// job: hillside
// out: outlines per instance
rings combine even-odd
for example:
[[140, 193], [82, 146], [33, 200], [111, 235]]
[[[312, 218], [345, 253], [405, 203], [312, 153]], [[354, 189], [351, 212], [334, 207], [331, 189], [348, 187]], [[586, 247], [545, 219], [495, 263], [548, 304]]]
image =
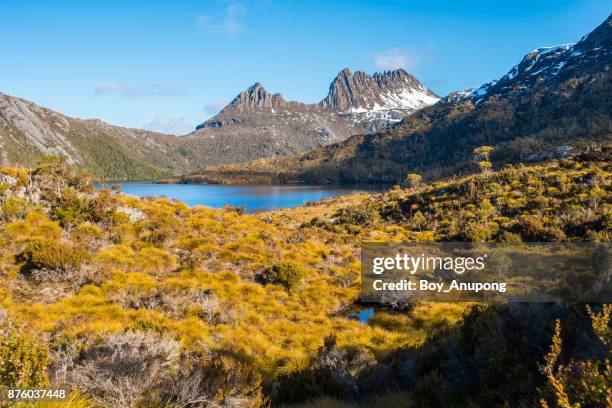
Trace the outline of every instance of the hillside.
[[[89, 181], [58, 157], [46, 157], [33, 172], [18, 168], [0, 168], [0, 328], [0, 356], [9, 356], [11, 363], [0, 366], [0, 382], [8, 386], [65, 386], [81, 393], [72, 395], [78, 406], [223, 406], [246, 407], [278, 406], [320, 398], [307, 406], [440, 406], [441, 401], [456, 401], [456, 406], [533, 406], [543, 398], [555, 405], [559, 383], [567, 387], [567, 398], [584, 406], [603, 406], [612, 386], [598, 362], [604, 363], [606, 333], [598, 338], [590, 325], [605, 331], [610, 310], [595, 306], [592, 318], [581, 305], [486, 305], [422, 303], [399, 309], [375, 306], [375, 315], [363, 323], [350, 316], [364, 308], [358, 301], [360, 242], [371, 240], [407, 242], [461, 240], [506, 242], [529, 241], [610, 241], [611, 235], [612, 172], [609, 150], [603, 149], [537, 166], [508, 166], [504, 170], [375, 194], [364, 194], [325, 200], [302, 207], [252, 216], [230, 207], [220, 210], [185, 205], [162, 198], [140, 200], [107, 190], [95, 191]], [[557, 349], [562, 357], [547, 354], [555, 334], [555, 319], [561, 320]], [[561, 364], [568, 364], [574, 375], [565, 375]]]
[[170, 136], [148, 131], [113, 126], [98, 120], [84, 120], [69, 117], [39, 106], [29, 101], [0, 93], [0, 163], [16, 165], [33, 165], [46, 153], [64, 154], [72, 164], [89, 169], [96, 177], [103, 179], [156, 179], [178, 174], [197, 168], [193, 153], [181, 146], [177, 138]]
[[472, 149], [486, 144], [495, 147], [493, 162], [497, 164], [527, 162], [569, 155], [592, 143], [606, 143], [612, 139], [612, 124], [609, 113], [612, 109], [612, 92], [610, 66], [612, 59], [612, 20], [610, 16], [606, 21], [574, 45], [540, 48], [528, 53], [521, 62], [498, 80], [490, 82], [475, 90], [453, 93], [432, 106], [420, 110], [388, 129], [369, 134], [354, 136], [345, 141], [316, 149], [304, 155], [254, 161], [246, 165], [213, 166], [184, 178], [183, 181], [203, 181], [229, 183], [258, 182], [262, 183], [295, 182], [318, 183], [322, 182], [345, 183], [365, 182], [394, 183], [402, 181], [407, 173], [417, 172], [431, 179], [475, 170], [472, 160]]

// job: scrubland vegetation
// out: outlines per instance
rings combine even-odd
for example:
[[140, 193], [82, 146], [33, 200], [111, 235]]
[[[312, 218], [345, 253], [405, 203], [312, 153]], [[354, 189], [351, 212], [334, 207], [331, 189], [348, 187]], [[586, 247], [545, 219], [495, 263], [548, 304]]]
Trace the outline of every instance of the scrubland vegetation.
[[610, 200], [610, 161], [606, 150], [597, 149], [576, 157], [536, 166], [507, 166], [504, 170], [423, 185], [417, 174], [407, 178], [407, 187], [376, 195], [364, 194], [331, 199], [302, 207], [249, 216], [232, 207], [219, 210], [188, 206], [168, 199], [135, 199], [108, 188], [96, 192], [89, 179], [55, 156], [45, 157], [36, 169], [1, 168], [0, 178], [0, 384], [13, 387], [40, 386], [64, 387], [75, 390], [67, 406], [158, 407], [227, 407], [296, 406], [304, 407], [501, 406], [587, 407], [611, 405], [610, 346], [610, 308], [599, 305], [521, 304], [505, 305], [418, 303], [407, 308], [379, 307], [366, 323], [349, 317], [358, 308], [360, 241], [609, 241], [612, 231], [612, 211]]

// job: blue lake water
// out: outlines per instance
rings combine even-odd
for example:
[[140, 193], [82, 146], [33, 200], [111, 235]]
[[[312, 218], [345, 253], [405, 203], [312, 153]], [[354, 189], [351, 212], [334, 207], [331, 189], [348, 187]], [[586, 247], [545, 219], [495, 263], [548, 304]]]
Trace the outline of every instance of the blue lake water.
[[216, 208], [220, 208], [227, 204], [238, 206], [244, 205], [249, 213], [255, 213], [275, 209], [299, 206], [309, 202], [331, 197], [366, 191], [380, 191], [381, 187], [373, 186], [360, 186], [356, 187], [330, 186], [285, 185], [267, 186], [262, 185], [244, 186], [215, 185], [203, 184], [160, 184], [137, 182], [109, 182], [108, 184], [120, 184], [122, 193], [139, 197], [154, 196], [164, 196], [171, 199], [176, 199], [191, 206], [200, 205]]
[[366, 308], [353, 312], [349, 313], [349, 314], [345, 316], [349, 319], [353, 319], [357, 320], [361, 323], [367, 323], [371, 317], [373, 317], [376, 311], [372, 308]]

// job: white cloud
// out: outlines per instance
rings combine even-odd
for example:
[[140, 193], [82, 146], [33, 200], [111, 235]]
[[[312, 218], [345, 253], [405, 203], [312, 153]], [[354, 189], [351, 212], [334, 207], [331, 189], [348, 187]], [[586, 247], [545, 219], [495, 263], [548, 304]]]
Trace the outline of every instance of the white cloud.
[[374, 63], [377, 69], [384, 70], [392, 70], [400, 68], [403, 68], [410, 71], [415, 69], [419, 63], [419, 58], [416, 53], [408, 51], [403, 51], [399, 49], [393, 49], [377, 53], [374, 57]]
[[195, 130], [195, 126], [187, 121], [183, 118], [161, 117], [155, 117], [153, 120], [143, 126], [144, 129], [178, 136], [187, 134]]
[[139, 86], [124, 84], [112, 81], [105, 81], [99, 83], [94, 90], [94, 95], [117, 94], [129, 98], [143, 96], [177, 96], [184, 95], [187, 91], [183, 88], [178, 86], [157, 84], [141, 85]]
[[196, 17], [196, 23], [198, 27], [207, 32], [213, 34], [217, 34], [234, 35], [239, 34], [244, 31], [244, 26], [241, 21], [246, 13], [246, 7], [242, 2], [228, 1], [219, 1], [218, 3], [223, 5], [215, 15], [200, 15]]

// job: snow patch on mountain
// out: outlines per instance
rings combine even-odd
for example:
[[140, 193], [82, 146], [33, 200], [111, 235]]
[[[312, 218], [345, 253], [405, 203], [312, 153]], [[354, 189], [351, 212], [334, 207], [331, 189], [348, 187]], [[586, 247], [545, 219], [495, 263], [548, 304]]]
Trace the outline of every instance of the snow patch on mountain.
[[484, 84], [478, 88], [453, 93], [444, 98], [444, 102], [454, 102], [464, 100], [470, 100], [478, 104], [490, 95], [513, 90], [518, 91], [526, 90], [545, 81], [553, 80], [558, 76], [563, 74], [565, 70], [584, 65], [610, 54], [610, 22], [608, 21], [593, 32], [584, 37], [577, 43], [566, 44], [536, 48], [525, 55], [521, 62], [513, 67], [503, 76], [496, 80]]

